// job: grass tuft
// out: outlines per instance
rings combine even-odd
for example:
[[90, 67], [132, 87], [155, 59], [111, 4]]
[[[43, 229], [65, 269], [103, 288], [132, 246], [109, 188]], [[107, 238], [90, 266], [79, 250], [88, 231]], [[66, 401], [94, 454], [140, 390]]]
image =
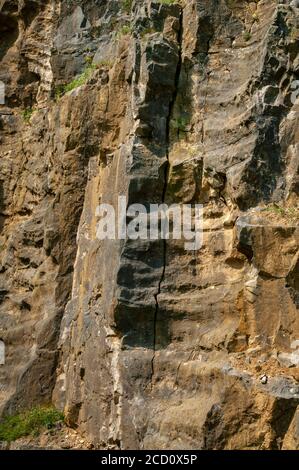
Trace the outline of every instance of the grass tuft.
[[78, 76], [69, 83], [65, 85], [60, 85], [56, 87], [55, 92], [55, 101], [57, 101], [66, 93], [73, 90], [74, 89], [85, 84], [91, 76], [93, 72], [97, 67], [95, 64], [91, 63], [89, 59], [87, 59], [87, 65], [84, 71]]
[[123, 10], [127, 13], [130, 13], [131, 11], [133, 0], [122, 0], [122, 6]]
[[132, 25], [125, 25], [121, 26], [116, 35], [117, 38], [119, 38], [123, 36], [126, 36], [131, 34], [133, 30]]
[[30, 120], [34, 112], [34, 109], [32, 108], [26, 108], [22, 113], [23, 120], [27, 123], [29, 123]]
[[245, 31], [247, 32], [244, 32], [243, 37], [243, 38], [247, 43], [252, 37], [252, 36], [250, 32], [249, 31]]
[[269, 206], [263, 209], [264, 212], [272, 213], [290, 220], [293, 219], [298, 219], [299, 212], [299, 208], [297, 207], [282, 207], [274, 203]]
[[94, 64], [89, 64], [82, 73], [82, 74], [77, 77], [68, 84], [64, 86], [64, 92], [66, 93], [73, 90], [74, 89], [85, 84], [91, 76], [96, 67]]
[[167, 5], [171, 5], [177, 2], [175, 1], [177, 0], [159, 0], [159, 4], [160, 3]]
[[6, 441], [10, 442], [29, 435], [36, 436], [44, 429], [52, 429], [56, 423], [64, 420], [63, 414], [54, 408], [45, 406], [38, 406], [17, 415], [6, 417], [0, 424], [0, 441]]

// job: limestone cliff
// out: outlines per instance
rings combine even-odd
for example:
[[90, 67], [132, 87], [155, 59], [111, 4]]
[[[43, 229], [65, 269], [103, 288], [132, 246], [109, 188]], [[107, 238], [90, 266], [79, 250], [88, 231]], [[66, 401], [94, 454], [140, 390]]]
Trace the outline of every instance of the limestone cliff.
[[[5, 364], [0, 366], [0, 414], [4, 415], [50, 401], [65, 412], [68, 425], [74, 427], [99, 449], [299, 449], [299, 324], [298, 315], [299, 283], [298, 238], [299, 142], [299, 92], [299, 6], [297, 1], [193, 0], [179, 2], [140, 0], [0, 0], [0, 79], [5, 85], [5, 104], [0, 106], [0, 339], [5, 345]], [[96, 237], [98, 204], [107, 203], [117, 206], [118, 196], [126, 196], [128, 203], [198, 203], [204, 206], [203, 247], [197, 251], [185, 251], [182, 240], [100, 240]]]

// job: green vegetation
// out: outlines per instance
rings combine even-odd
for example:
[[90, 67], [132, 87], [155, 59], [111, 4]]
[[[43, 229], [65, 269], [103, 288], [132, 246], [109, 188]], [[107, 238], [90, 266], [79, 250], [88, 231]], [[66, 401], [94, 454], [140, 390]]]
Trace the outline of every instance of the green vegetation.
[[94, 64], [89, 64], [81, 74], [64, 87], [64, 92], [66, 93], [73, 90], [74, 89], [85, 84], [91, 76], [96, 67]]
[[131, 25], [124, 25], [118, 30], [117, 35], [118, 38], [122, 36], [129, 35], [132, 33], [132, 29], [133, 30]]
[[166, 4], [166, 5], [170, 5], [176, 3], [176, 0], [159, 0], [159, 3]]
[[36, 436], [44, 429], [52, 429], [56, 423], [64, 420], [63, 414], [52, 407], [39, 406], [27, 411], [14, 416], [7, 416], [0, 424], [0, 441], [6, 441], [10, 442], [25, 436], [30, 436], [28, 435]]
[[96, 66], [97, 68], [104, 67], [111, 68], [113, 64], [113, 61], [109, 60], [99, 60], [101, 61], [97, 62]]
[[94, 58], [90, 55], [86, 55], [88, 56], [85, 56], [84, 60], [86, 64], [91, 65], [92, 65], [93, 59]]
[[133, 0], [122, 0], [122, 8], [125, 12], [130, 13], [131, 11]]
[[188, 126], [190, 121], [188, 117], [184, 116], [181, 116], [177, 118], [171, 120], [170, 125], [171, 128], [178, 131], [178, 133], [185, 132], [187, 132], [187, 126]]
[[243, 38], [246, 42], [250, 40], [252, 36], [250, 32], [248, 31], [246, 31], [245, 33], [244, 31]]
[[278, 216], [287, 218], [288, 219], [292, 219], [296, 218], [298, 221], [299, 215], [299, 208], [297, 207], [292, 207], [284, 208], [274, 203], [274, 204], [267, 207], [263, 209], [263, 211], [278, 215]]
[[22, 113], [23, 120], [27, 123], [29, 122], [35, 110], [34, 109], [30, 107], [31, 108], [26, 108]]
[[55, 89], [55, 100], [56, 102], [60, 100], [59, 99], [63, 96], [64, 92], [65, 85], [64, 87], [64, 85], [58, 85]]
[[141, 38], [143, 38], [147, 36], [148, 35], [155, 33], [156, 31], [155, 29], [151, 27], [148, 27], [144, 29], [143, 30], [140, 35]]
[[85, 84], [91, 76], [93, 72], [97, 67], [96, 65], [92, 63], [88, 60], [88, 64], [83, 72], [69, 83], [65, 85], [58, 85], [55, 90], [55, 101], [57, 101], [66, 93], [73, 90], [74, 89]]
[[190, 123], [190, 116], [184, 114], [179, 116], [172, 119], [171, 118], [170, 124], [170, 128], [177, 136], [179, 140], [187, 138], [186, 137], [187, 132], [188, 134]]

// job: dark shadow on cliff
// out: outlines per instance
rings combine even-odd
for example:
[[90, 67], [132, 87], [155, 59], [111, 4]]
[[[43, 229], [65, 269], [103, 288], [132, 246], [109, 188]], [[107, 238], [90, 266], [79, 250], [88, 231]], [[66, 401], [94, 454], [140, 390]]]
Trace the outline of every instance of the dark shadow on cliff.
[[1, 39], [0, 46], [0, 62], [7, 52], [17, 39], [19, 34], [18, 25], [17, 19], [9, 16], [1, 12], [0, 13], [0, 35]]

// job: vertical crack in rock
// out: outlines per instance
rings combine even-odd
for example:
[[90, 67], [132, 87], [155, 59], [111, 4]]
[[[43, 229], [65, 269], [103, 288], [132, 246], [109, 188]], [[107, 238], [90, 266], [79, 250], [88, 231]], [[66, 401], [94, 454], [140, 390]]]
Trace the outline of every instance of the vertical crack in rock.
[[[169, 167], [170, 167], [169, 160], [170, 138], [170, 123], [173, 110], [178, 94], [179, 82], [181, 72], [182, 60], [182, 49], [183, 27], [183, 9], [180, 10], [179, 27], [177, 39], [178, 47], [178, 60], [174, 82], [174, 92], [169, 104], [169, 110], [166, 123], [166, 159], [167, 159], [164, 172], [164, 185], [162, 195], [162, 204], [165, 203], [168, 183]], [[157, 338], [157, 326], [159, 310], [159, 302], [158, 298], [161, 293], [161, 288], [165, 277], [167, 253], [167, 240], [163, 240], [163, 268], [157, 292], [154, 296], [155, 300], [154, 327], [153, 348], [153, 355], [151, 363], [151, 388], [153, 384], [154, 373]]]
[[[204, 95], [203, 105], [202, 112], [202, 125], [201, 142], [204, 146], [205, 140], [205, 118], [207, 106], [208, 91], [210, 83], [211, 73], [212, 72], [208, 69], [209, 57], [210, 45], [213, 35], [212, 33], [208, 38], [206, 48], [205, 54], [206, 52], [206, 64], [207, 70], [205, 71], [206, 75], [206, 89]], [[203, 151], [205, 154], [205, 149], [203, 146]]]

